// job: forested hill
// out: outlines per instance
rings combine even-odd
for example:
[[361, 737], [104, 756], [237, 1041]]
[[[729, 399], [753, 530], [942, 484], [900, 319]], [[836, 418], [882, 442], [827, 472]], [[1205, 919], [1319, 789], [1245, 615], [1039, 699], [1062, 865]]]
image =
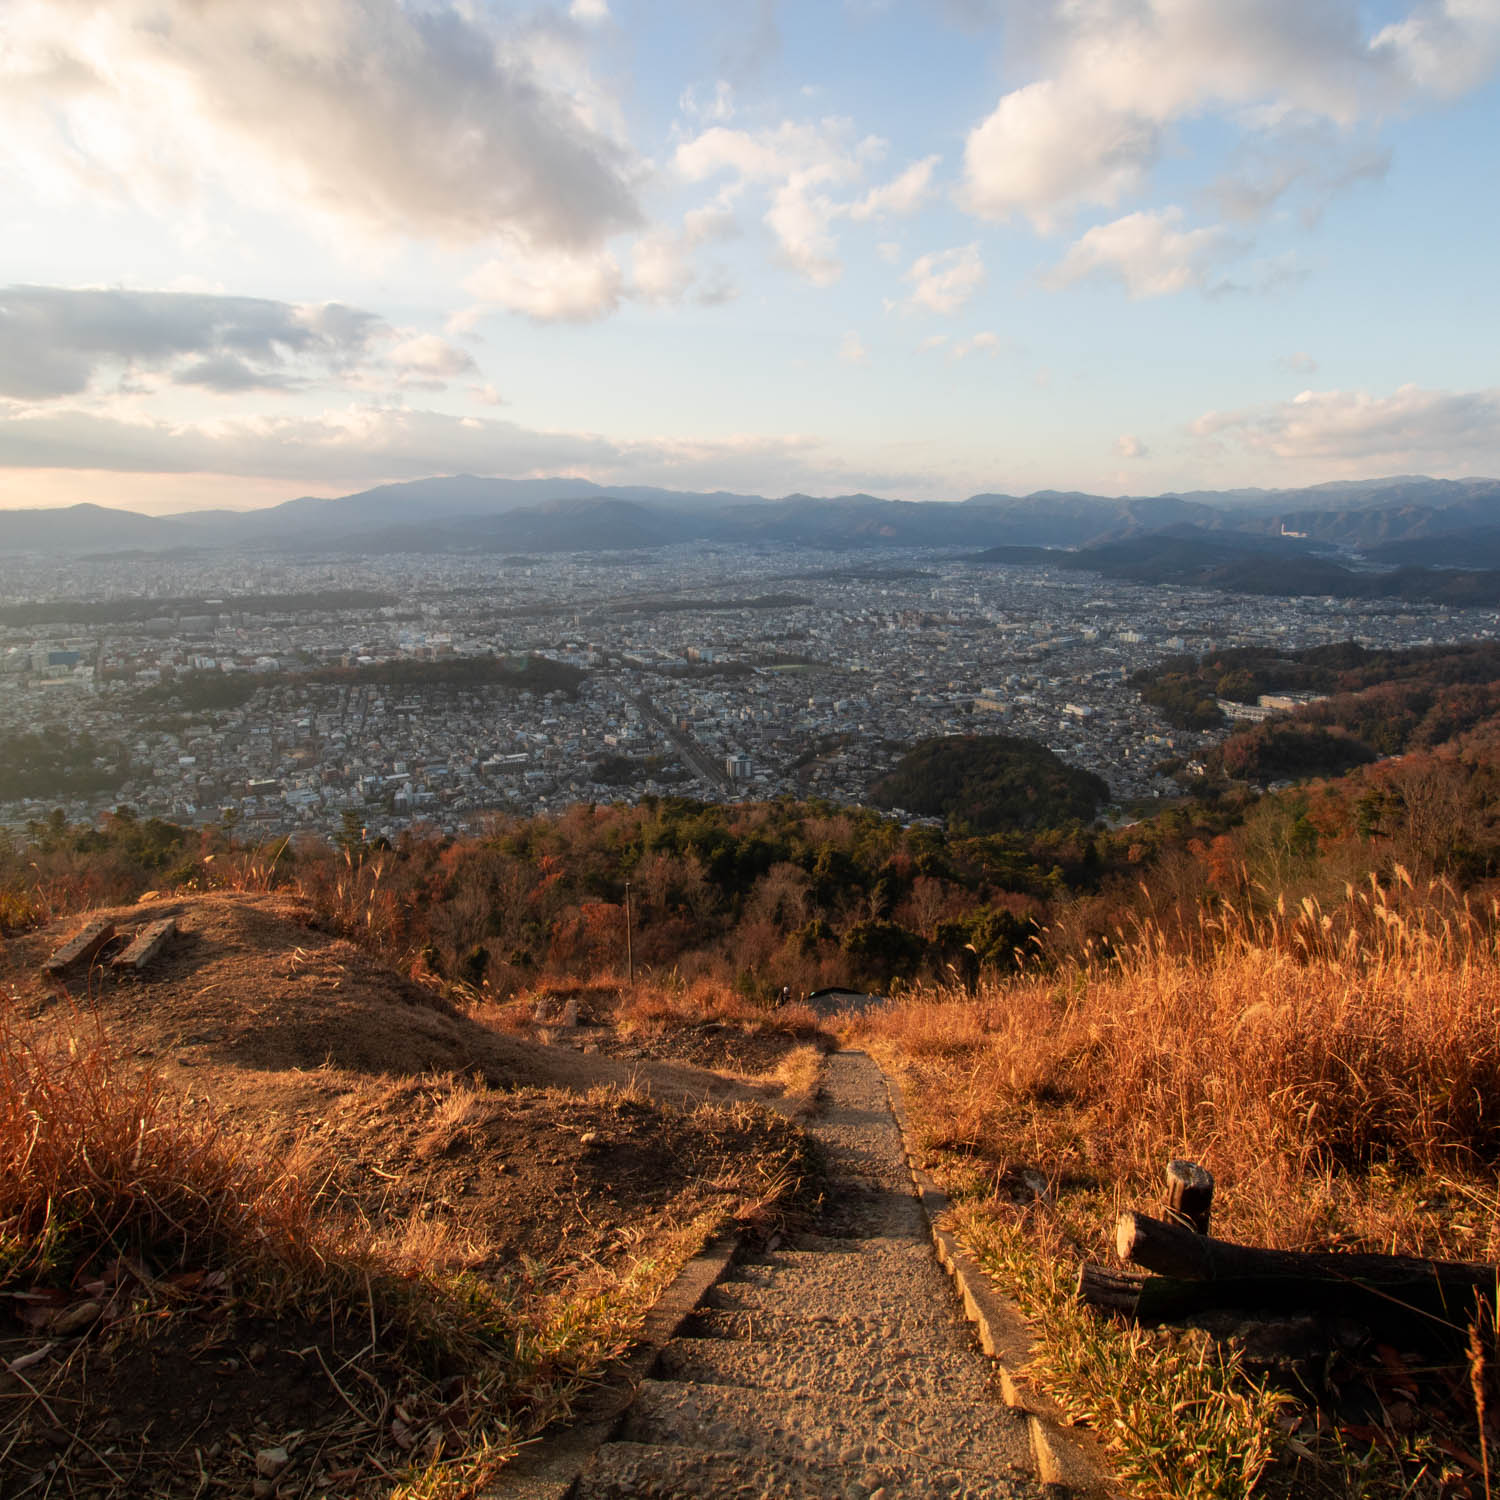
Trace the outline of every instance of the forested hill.
[[1235, 729], [1207, 759], [1212, 774], [1257, 783], [1339, 775], [1383, 757], [1434, 749], [1500, 726], [1500, 642], [1472, 642], [1391, 650], [1370, 650], [1348, 642], [1295, 652], [1253, 648], [1169, 659], [1134, 678], [1144, 698], [1177, 727], [1207, 728], [1225, 722], [1220, 702], [1254, 704], [1261, 694], [1298, 692], [1320, 695], [1264, 722]]
[[1019, 737], [973, 735], [930, 739], [920, 743], [869, 790], [874, 805], [947, 819], [954, 826], [981, 833], [1005, 829], [1028, 830], [1090, 821], [1109, 796], [1109, 786], [1096, 775], [1071, 767], [1039, 743]]

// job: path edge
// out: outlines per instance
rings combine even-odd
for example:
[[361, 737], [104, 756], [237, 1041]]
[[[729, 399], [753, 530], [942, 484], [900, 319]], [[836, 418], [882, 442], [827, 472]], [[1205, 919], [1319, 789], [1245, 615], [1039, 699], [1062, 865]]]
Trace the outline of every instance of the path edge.
[[610, 1440], [663, 1347], [675, 1337], [707, 1293], [739, 1255], [748, 1231], [731, 1218], [725, 1218], [708, 1231], [699, 1250], [689, 1258], [645, 1315], [642, 1333], [627, 1356], [608, 1369], [576, 1418], [553, 1434], [543, 1433], [523, 1447], [519, 1455], [476, 1500], [565, 1500], [598, 1450]]
[[952, 1207], [951, 1200], [920, 1164], [899, 1080], [876, 1059], [886, 1084], [890, 1107], [901, 1132], [903, 1151], [939, 1260], [954, 1280], [967, 1317], [976, 1327], [983, 1350], [995, 1363], [1004, 1403], [1026, 1416], [1037, 1476], [1050, 1490], [1085, 1500], [1113, 1500], [1122, 1493], [1110, 1473], [1103, 1447], [1090, 1432], [1066, 1426], [1063, 1410], [1026, 1382], [1025, 1369], [1033, 1354], [1034, 1334], [1017, 1307], [1001, 1294], [975, 1258], [941, 1221]]

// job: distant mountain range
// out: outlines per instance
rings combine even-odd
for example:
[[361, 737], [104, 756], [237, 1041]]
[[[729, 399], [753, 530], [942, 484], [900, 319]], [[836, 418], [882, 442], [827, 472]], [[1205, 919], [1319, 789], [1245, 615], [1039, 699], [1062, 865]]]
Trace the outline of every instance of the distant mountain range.
[[[1070, 565], [1146, 581], [1198, 582], [1259, 592], [1381, 593], [1369, 568], [1415, 571], [1500, 567], [1500, 479], [1444, 480], [1407, 476], [1276, 491], [1246, 490], [1116, 498], [1050, 490], [1023, 496], [984, 493], [957, 503], [891, 501], [863, 493], [822, 499], [799, 494], [773, 499], [727, 492], [688, 492], [637, 486], [603, 486], [572, 478], [515, 480], [455, 475], [394, 484], [334, 498], [306, 497], [252, 512], [205, 511], [155, 517], [98, 506], [0, 511], [0, 549], [11, 553], [72, 554], [238, 549], [287, 554], [428, 552], [485, 554], [638, 551], [691, 542], [790, 544], [831, 551], [903, 546], [986, 550], [989, 561], [1045, 561], [1014, 549], [1071, 549]], [[1439, 599], [1465, 592], [1455, 580], [1409, 578], [1396, 594], [1411, 586]], [[1488, 583], [1468, 592], [1487, 595]]]

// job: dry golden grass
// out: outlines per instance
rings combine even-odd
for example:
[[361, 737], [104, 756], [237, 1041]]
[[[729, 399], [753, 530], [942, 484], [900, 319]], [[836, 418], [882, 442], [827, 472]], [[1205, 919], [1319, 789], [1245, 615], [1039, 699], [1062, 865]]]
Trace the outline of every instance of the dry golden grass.
[[751, 1032], [773, 1032], [801, 1038], [813, 1038], [823, 1031], [819, 1016], [807, 1005], [799, 1002], [773, 1007], [712, 979], [700, 978], [684, 983], [645, 983], [622, 990], [615, 1021], [622, 1027], [648, 1031], [653, 1028], [712, 1023], [740, 1027]]
[[[1500, 951], [1490, 924], [1471, 915], [1400, 913], [1379, 893], [1352, 893], [1348, 909], [1328, 914], [1314, 905], [1256, 922], [1226, 914], [1212, 923], [1213, 944], [1198, 958], [1173, 953], [1148, 932], [1119, 950], [1119, 962], [1027, 976], [970, 996], [923, 989], [853, 1025], [855, 1031], [898, 1052], [919, 1091], [942, 1089], [942, 1107], [931, 1116], [932, 1143], [996, 1161], [1019, 1156], [1055, 1177], [1080, 1176], [1155, 1191], [1166, 1157], [1186, 1156], [1210, 1166], [1220, 1183], [1223, 1223], [1266, 1243], [1293, 1244], [1326, 1237], [1331, 1194], [1356, 1210], [1372, 1172], [1383, 1200], [1392, 1175], [1413, 1171], [1462, 1183], [1500, 1157]], [[1500, 1224], [1464, 1227], [1463, 1216], [1436, 1228], [1444, 1245], [1461, 1236], [1468, 1254], [1500, 1255]], [[1363, 1208], [1343, 1230], [1380, 1241], [1405, 1224], [1374, 1224]], [[1305, 1198], [1308, 1212], [1288, 1216], [1288, 1193]]]
[[[1215, 1232], [1236, 1240], [1289, 1248], [1340, 1247], [1486, 1260], [1500, 1259], [1500, 1208], [1494, 1182], [1500, 1147], [1500, 954], [1495, 911], [1470, 911], [1443, 888], [1418, 891], [1400, 879], [1395, 890], [1350, 890], [1335, 910], [1309, 902], [1256, 919], [1226, 911], [1203, 923], [1190, 954], [1148, 929], [1116, 943], [1109, 958], [985, 987], [977, 996], [929, 987], [848, 1023], [850, 1038], [870, 1047], [901, 1072], [923, 1146], [960, 1203], [964, 1231], [989, 1265], [1027, 1295], [1051, 1342], [1043, 1361], [1063, 1398], [1097, 1413], [1114, 1398], [1080, 1373], [1084, 1347], [1093, 1366], [1117, 1364], [1058, 1295], [1078, 1258], [1112, 1259], [1114, 1218], [1122, 1207], [1157, 1205], [1166, 1160], [1183, 1156], [1209, 1167], [1216, 1177]], [[1198, 1459], [1167, 1444], [1158, 1468], [1136, 1454], [1147, 1490]], [[1248, 1479], [1198, 1465], [1204, 1477], [1195, 1494], [1239, 1494]], [[1366, 1476], [1352, 1493], [1401, 1494], [1412, 1468], [1392, 1463], [1388, 1490]], [[1029, 1202], [1022, 1168], [1048, 1179], [1047, 1197]], [[1274, 1406], [1251, 1401], [1244, 1420], [1267, 1421]], [[1226, 1366], [1224, 1396], [1242, 1387]]]
[[271, 1266], [294, 1276], [317, 1268], [331, 1247], [309, 1235], [314, 1196], [295, 1156], [276, 1159], [245, 1151], [148, 1072], [130, 1072], [113, 1059], [101, 1036], [47, 1048], [28, 1044], [0, 1019], [0, 1275], [7, 1281], [75, 1272], [75, 1262], [95, 1245], [140, 1257], [168, 1243], [179, 1262], [231, 1263], [259, 1271]]
[[[0, 1016], [0, 1285], [8, 1307], [75, 1309], [88, 1296], [98, 1326], [86, 1338], [47, 1339], [46, 1325], [0, 1329], [9, 1365], [0, 1357], [0, 1476], [11, 1455], [36, 1451], [36, 1433], [60, 1430], [51, 1413], [81, 1405], [77, 1392], [108, 1380], [110, 1361], [181, 1339], [180, 1361], [217, 1342], [209, 1330], [237, 1319], [269, 1319], [320, 1360], [342, 1404], [305, 1442], [348, 1457], [345, 1492], [434, 1497], [473, 1493], [637, 1335], [643, 1315], [682, 1262], [727, 1214], [752, 1223], [773, 1214], [798, 1177], [789, 1157], [733, 1152], [702, 1167], [719, 1188], [694, 1215], [639, 1236], [633, 1254], [561, 1268], [522, 1258], [504, 1277], [469, 1274], [487, 1247], [467, 1241], [467, 1226], [412, 1212], [371, 1218], [326, 1189], [327, 1166], [309, 1149], [289, 1149], [223, 1129], [206, 1110], [112, 1050], [88, 1022], [66, 1046], [37, 1046]], [[193, 1450], [151, 1449], [136, 1477], [154, 1493], [190, 1493], [201, 1474], [230, 1487], [242, 1481], [246, 1455], [230, 1446], [216, 1469]], [[58, 1460], [59, 1493], [141, 1493], [80, 1430]], [[481, 1128], [494, 1105], [457, 1079], [431, 1124], [434, 1152]], [[712, 1139], [739, 1106], [702, 1105], [700, 1137]]]

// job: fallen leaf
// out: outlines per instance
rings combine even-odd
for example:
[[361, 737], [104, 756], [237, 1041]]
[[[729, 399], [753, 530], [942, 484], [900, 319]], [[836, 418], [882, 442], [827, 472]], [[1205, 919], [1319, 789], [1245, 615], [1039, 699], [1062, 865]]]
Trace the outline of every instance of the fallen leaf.
[[38, 1364], [47, 1357], [55, 1346], [54, 1342], [50, 1341], [27, 1353], [17, 1358], [6, 1362], [6, 1367], [13, 1373], [19, 1373]]

